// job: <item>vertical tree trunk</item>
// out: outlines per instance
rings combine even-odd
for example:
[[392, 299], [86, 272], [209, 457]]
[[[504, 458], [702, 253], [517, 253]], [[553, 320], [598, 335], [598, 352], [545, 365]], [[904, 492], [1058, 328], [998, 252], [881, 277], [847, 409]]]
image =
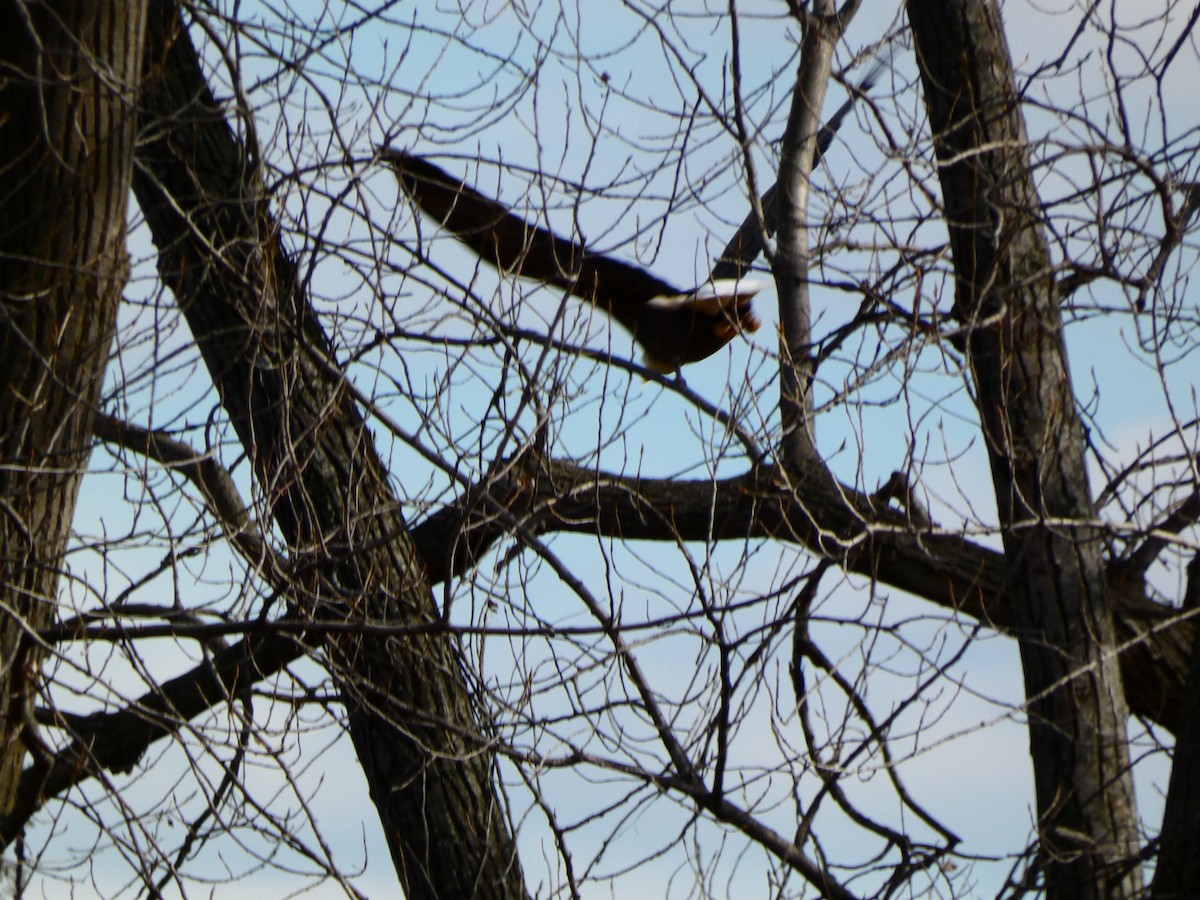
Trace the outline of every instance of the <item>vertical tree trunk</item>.
[[525, 896], [523, 878], [497, 789], [485, 718], [473, 697], [454, 637], [436, 630], [393, 637], [371, 631], [371, 626], [438, 625], [440, 617], [382, 462], [278, 236], [258, 175], [253, 146], [237, 141], [205, 81], [196, 52], [171, 0], [151, 0], [145, 122], [150, 139], [140, 149], [135, 192], [159, 249], [159, 272], [175, 294], [240, 440], [250, 456], [273, 516], [291, 549], [297, 579], [290, 600], [299, 614], [339, 622], [361, 622], [363, 632], [313, 637], [346, 705], [349, 731], [368, 783], [407, 898], [509, 898]]
[[782, 143], [779, 179], [777, 183], [778, 236], [772, 265], [779, 301], [781, 343], [780, 372], [781, 451], [786, 465], [797, 473], [817, 458], [813, 404], [813, 381], [814, 369], [811, 326], [811, 305], [808, 286], [811, 250], [809, 244], [809, 200], [812, 170], [819, 158], [818, 139], [821, 128], [821, 114], [831, 70], [834, 49], [841, 32], [833, 0], [818, 0], [804, 17], [800, 67]]
[[[1170, 780], [1160, 833], [1159, 853], [1151, 892], [1152, 900], [1183, 900], [1200, 896], [1200, 645], [1194, 645], [1178, 712], [1179, 727], [1177, 731]], [[1200, 556], [1195, 556], [1187, 568], [1188, 584], [1182, 605], [1185, 610], [1195, 609], [1200, 599]]]
[[127, 275], [125, 228], [136, 123], [136, 98], [143, 48], [144, 4], [127, 0], [57, 0], [41, 3], [1, 0], [0, 11], [0, 297], [0, 647], [0, 812], [11, 812], [23, 757], [37, 743], [29, 710], [38, 682], [39, 651], [31, 632], [50, 623], [79, 484], [89, 457], [92, 418], [114, 333], [116, 309]]
[[1040, 858], [1048, 897], [1130, 897], [1140, 892], [1136, 813], [1126, 738], [1127, 707], [1117, 666], [1112, 612], [1086, 470], [1083, 438], [1071, 384], [1048, 249], [1038, 218], [1039, 202], [1031, 177], [1026, 137], [1000, 17], [993, 0], [907, 0], [938, 160], [957, 281], [955, 315], [967, 333], [965, 345], [990, 458], [1023, 661], [1039, 820]]

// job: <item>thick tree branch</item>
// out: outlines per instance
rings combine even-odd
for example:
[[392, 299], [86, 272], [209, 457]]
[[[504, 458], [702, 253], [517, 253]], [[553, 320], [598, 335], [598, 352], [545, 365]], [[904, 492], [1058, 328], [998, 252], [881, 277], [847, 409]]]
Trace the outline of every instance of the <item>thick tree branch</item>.
[[196, 452], [190, 445], [158, 430], [147, 429], [103, 413], [98, 413], [93, 426], [94, 433], [98, 438], [144, 456], [182, 474], [201, 491], [209, 507], [224, 531], [250, 565], [257, 569], [267, 571], [269, 580], [278, 585], [286, 563], [274, 551], [251, 518], [249, 510], [230, 474], [214, 457]]
[[[197, 54], [171, 0], [153, 0], [147, 37], [149, 70], [135, 193], [159, 251], [158, 270], [179, 303], [229, 417], [252, 462], [271, 514], [291, 549], [295, 604], [315, 619], [403, 625], [438, 621], [438, 612], [371, 436], [343, 380], [312, 359], [331, 356], [330, 344], [308, 302], [294, 265], [284, 252], [256, 168], [256, 150], [237, 139], [208, 86]], [[360, 635], [325, 632], [317, 643], [346, 704], [348, 726], [407, 897], [461, 896], [508, 898], [525, 895], [521, 873], [495, 785], [485, 717], [467, 681], [452, 635], [420, 632], [400, 640], [365, 629]]]
[[45, 801], [92, 777], [131, 771], [154, 741], [176, 734], [188, 721], [231, 699], [263, 678], [276, 674], [307, 649], [292, 636], [272, 633], [252, 636], [213, 654], [206, 662], [150, 691], [122, 710], [71, 718], [72, 742], [51, 760], [38, 760], [23, 771], [13, 811], [0, 822], [0, 838], [6, 843], [15, 839]]
[[1158, 251], [1140, 282], [1140, 290], [1135, 304], [1138, 310], [1144, 309], [1146, 294], [1161, 291], [1161, 279], [1171, 256], [1182, 243], [1200, 206], [1200, 183], [1184, 183], [1178, 186], [1185, 198], [1176, 211], [1169, 190], [1164, 186], [1162, 199], [1165, 233]]
[[1170, 536], [1179, 534], [1186, 529], [1195, 525], [1200, 518], [1200, 488], [1198, 488], [1165, 516], [1163, 520], [1149, 529], [1149, 535], [1129, 556], [1125, 564], [1130, 572], [1142, 579], [1160, 553], [1170, 544]]
[[[1200, 893], [1200, 653], [1193, 649], [1185, 687], [1179, 707], [1181, 726], [1176, 743], [1167, 797], [1160, 834], [1160, 850], [1150, 896], [1155, 900], [1184, 900]], [[1188, 594], [1200, 594], [1200, 556], [1196, 556], [1188, 566]]]
[[[491, 485], [491, 498], [509, 511], [509, 519], [480, 512], [488, 506], [475, 497], [437, 511], [414, 528], [413, 536], [432, 583], [462, 574], [517, 523], [538, 533], [569, 532], [633, 540], [710, 541], [767, 538], [801, 544], [854, 572], [975, 619], [1003, 633], [1014, 633], [1016, 624], [1004, 555], [950, 531], [916, 526], [909, 512], [879, 505], [875, 499], [848, 486], [829, 481], [823, 467], [809, 480], [792, 472], [789, 482], [778, 469], [766, 467], [723, 480], [652, 479], [599, 472], [567, 461], [553, 461], [536, 474], [526, 467]], [[1170, 730], [1174, 729], [1196, 625], [1180, 618], [1177, 611], [1148, 599], [1144, 583], [1114, 566], [1108, 577], [1117, 622], [1121, 669], [1132, 710]]]
[[821, 110], [832, 69], [833, 51], [841, 29], [832, 0], [817, 0], [811, 13], [804, 14], [800, 69], [782, 142], [777, 198], [778, 236], [771, 262], [777, 289], [781, 335], [780, 368], [781, 458], [787, 466], [796, 468], [819, 458], [815, 445], [812, 382], [814, 372], [808, 275], [810, 258], [808, 215], [812, 165], [817, 152]]
[[[531, 467], [512, 467], [505, 478], [474, 489], [413, 527], [411, 538], [433, 586], [463, 574], [480, 561], [499, 539], [527, 528], [532, 533], [576, 533], [645, 541], [775, 539], [799, 544], [840, 563], [848, 570], [973, 618], [1004, 634], [1015, 627], [1003, 554], [933, 525], [915, 529], [908, 516], [844, 485], [828, 487], [823, 478], [808, 483], [803, 493], [796, 493], [769, 467], [724, 480], [649, 479], [604, 473], [557, 460], [537, 471]], [[172, 734], [187, 720], [239, 693], [248, 677], [269, 677], [305, 652], [304, 646], [288, 635], [250, 636], [121, 711], [90, 717], [76, 729], [78, 739], [48, 773], [44, 766], [25, 770], [21, 796], [47, 798], [102, 771], [121, 771], [133, 764], [153, 741]], [[1132, 711], [1173, 732], [1181, 707], [1196, 623], [1147, 598], [1143, 582], [1130, 582], [1119, 567], [1109, 575], [1122, 651], [1121, 668]], [[2, 833], [14, 834], [20, 829], [5, 822]]]
[[[768, 251], [767, 240], [778, 231], [778, 210], [777, 205], [778, 181], [763, 193], [756, 206], [747, 216], [729, 241], [714, 265], [711, 277], [715, 279], [733, 279], [746, 277], [759, 256]], [[815, 170], [825, 155], [854, 104], [873, 87], [884, 69], [884, 62], [876, 61], [858, 84], [850, 88], [850, 95], [821, 128], [817, 136], [810, 172]]]

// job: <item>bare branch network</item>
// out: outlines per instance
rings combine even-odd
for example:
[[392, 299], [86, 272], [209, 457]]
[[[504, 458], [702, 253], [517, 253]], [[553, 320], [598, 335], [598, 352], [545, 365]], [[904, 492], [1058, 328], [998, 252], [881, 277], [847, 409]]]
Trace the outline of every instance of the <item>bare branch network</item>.
[[0, 6], [0, 727], [0, 875], [12, 896], [831, 897], [1200, 897], [1200, 452], [1198, 256], [1200, 8], [1188, 2], [908, 0], [895, 12], [856, 0], [703, 4], [271, 4], [238, 0], [9, 0]]

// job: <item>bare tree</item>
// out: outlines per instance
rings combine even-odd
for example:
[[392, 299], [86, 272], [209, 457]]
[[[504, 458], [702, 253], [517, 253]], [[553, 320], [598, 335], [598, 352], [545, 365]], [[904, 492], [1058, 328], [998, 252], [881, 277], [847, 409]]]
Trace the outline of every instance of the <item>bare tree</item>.
[[[54, 497], [49, 525], [5, 531], [7, 800], [0, 832], [17, 860], [17, 893], [92, 880], [101, 892], [157, 896], [222, 881], [376, 894], [382, 854], [407, 896], [652, 895], [1185, 897], [1196, 894], [1197, 675], [1191, 618], [1199, 589], [1195, 299], [1189, 295], [1199, 125], [1185, 99], [1199, 67], [1192, 12], [1172, 0], [1143, 20], [1113, 1], [1047, 11], [985, 0], [910, 0], [891, 31], [847, 1], [699, 11], [467, 5], [452, 11], [326, 5], [320, 13], [150, 0], [142, 57], [110, 60], [96, 35], [131, 35], [13, 0], [5, 48], [6, 90], [36, 112], [72, 97], [65, 58], [89, 72], [127, 155], [138, 109], [132, 277], [115, 321], [121, 274], [124, 208], [110, 197], [104, 243], [92, 245], [70, 203], [61, 221], [31, 212], [42, 193], [38, 172], [85, 182], [103, 140], [27, 111], [6, 135], [5, 269], [104, 278], [108, 319], [30, 303], [16, 275], [4, 278], [9, 369], [58, 399], [40, 403], [14, 379], [5, 398], [5, 508], [10, 525], [38, 521], [29, 497]], [[758, 275], [778, 289], [757, 299], [757, 316], [779, 324], [778, 345], [723, 280]], [[330, 810], [331, 787], [371, 797], [372, 813]], [[81, 321], [95, 330], [69, 358], [52, 348]], [[69, 548], [65, 529], [76, 490], [83, 492]], [[845, 99], [822, 131], [826, 93]], [[53, 326], [20, 316], [54, 308]]]

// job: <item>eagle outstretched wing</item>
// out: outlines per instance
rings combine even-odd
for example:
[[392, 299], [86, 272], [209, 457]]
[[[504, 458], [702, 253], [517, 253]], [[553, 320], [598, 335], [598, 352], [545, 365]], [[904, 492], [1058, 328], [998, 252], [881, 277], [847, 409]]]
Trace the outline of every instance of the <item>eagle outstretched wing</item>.
[[381, 157], [393, 167], [404, 191], [433, 219], [439, 222], [485, 261], [504, 273], [559, 287], [607, 312], [632, 334], [645, 353], [647, 366], [668, 373], [685, 364], [704, 359], [726, 345], [738, 332], [755, 330], [761, 325], [751, 308], [751, 298], [765, 286], [758, 282], [732, 279], [713, 281], [689, 292], [680, 290], [639, 267], [603, 255], [590, 253], [577, 244], [524, 221], [502, 206], [426, 160], [395, 149], [380, 148]]

